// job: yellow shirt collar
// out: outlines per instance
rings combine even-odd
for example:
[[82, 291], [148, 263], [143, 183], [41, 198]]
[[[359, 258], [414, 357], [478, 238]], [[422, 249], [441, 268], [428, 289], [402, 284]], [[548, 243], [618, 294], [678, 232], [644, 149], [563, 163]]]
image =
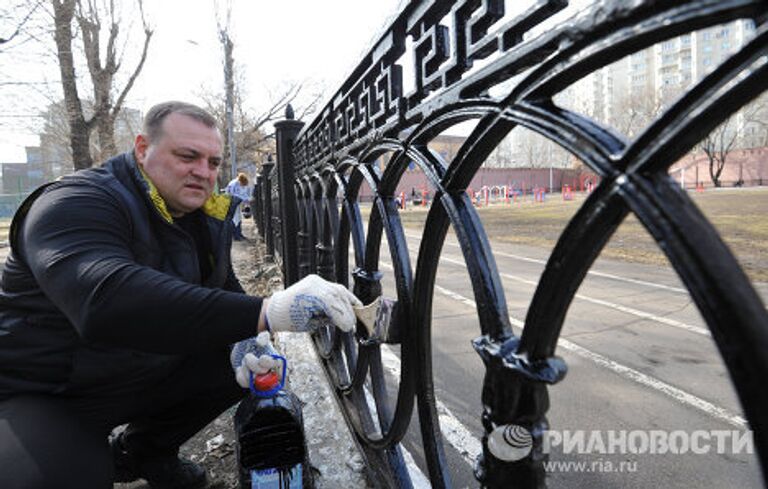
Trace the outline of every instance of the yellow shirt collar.
[[[231, 204], [231, 196], [224, 194], [212, 194], [202, 206], [202, 211], [207, 215], [220, 220], [225, 220]], [[137, 166], [143, 179], [146, 183], [148, 188], [148, 195], [153, 204], [160, 214], [163, 219], [170, 223], [173, 223], [173, 219], [164, 200], [154, 184], [141, 166], [137, 164]]]

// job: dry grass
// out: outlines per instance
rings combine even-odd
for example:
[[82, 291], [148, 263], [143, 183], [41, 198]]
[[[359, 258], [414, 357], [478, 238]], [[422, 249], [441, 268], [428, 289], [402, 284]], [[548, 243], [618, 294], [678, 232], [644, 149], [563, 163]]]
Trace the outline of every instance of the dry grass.
[[[746, 189], [727, 189], [691, 194], [693, 199], [721, 234], [753, 281], [768, 282], [768, 188], [750, 188]], [[544, 203], [522, 202], [509, 205], [497, 205], [477, 209], [487, 233], [494, 240], [544, 247], [551, 249], [584, 198], [578, 195], [575, 201], [564, 202], [556, 196]], [[602, 256], [639, 263], [666, 264], [666, 258], [645, 229], [634, 216], [629, 216], [617, 231], [603, 251]], [[400, 214], [405, 227], [421, 229], [427, 215], [427, 207], [410, 208]], [[11, 219], [0, 219], [0, 241], [6, 240]], [[367, 208], [362, 212], [367, 215]]]
[[8, 236], [11, 220], [10, 218], [0, 218], [0, 242], [6, 241], [8, 238]]
[[[746, 189], [727, 189], [691, 194], [694, 201], [718, 230], [752, 280], [763, 282], [768, 281], [768, 188], [750, 188]], [[564, 202], [556, 196], [545, 203], [524, 202], [508, 205], [496, 205], [477, 209], [489, 238], [495, 240], [543, 247], [551, 249], [583, 200], [582, 196], [573, 201]], [[603, 251], [602, 256], [638, 263], [665, 264], [667, 259], [645, 229], [634, 216], [629, 216], [622, 224]], [[426, 215], [426, 208], [412, 208], [400, 214], [405, 227], [422, 228]]]

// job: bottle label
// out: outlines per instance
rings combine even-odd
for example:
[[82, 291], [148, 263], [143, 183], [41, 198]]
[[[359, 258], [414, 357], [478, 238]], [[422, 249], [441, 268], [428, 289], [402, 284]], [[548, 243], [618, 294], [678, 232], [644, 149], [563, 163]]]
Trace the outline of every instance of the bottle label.
[[302, 489], [302, 464], [297, 464], [291, 468], [281, 470], [273, 468], [258, 470], [251, 470], [251, 489]]

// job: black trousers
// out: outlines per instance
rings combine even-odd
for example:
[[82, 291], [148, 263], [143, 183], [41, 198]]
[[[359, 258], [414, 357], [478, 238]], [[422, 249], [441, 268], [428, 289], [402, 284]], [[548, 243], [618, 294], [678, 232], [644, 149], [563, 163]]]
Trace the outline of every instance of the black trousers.
[[129, 449], [141, 457], [163, 456], [177, 453], [179, 446], [204, 427], [226, 409], [242, 398], [246, 392], [236, 384], [229, 360], [229, 350], [187, 357], [168, 372], [142, 376], [88, 389], [71, 388], [59, 395], [26, 394], [0, 400], [0, 488], [7, 489], [55, 488], [60, 489], [92, 489], [111, 488], [113, 483], [113, 465], [107, 438], [114, 427], [127, 423], [124, 439]]

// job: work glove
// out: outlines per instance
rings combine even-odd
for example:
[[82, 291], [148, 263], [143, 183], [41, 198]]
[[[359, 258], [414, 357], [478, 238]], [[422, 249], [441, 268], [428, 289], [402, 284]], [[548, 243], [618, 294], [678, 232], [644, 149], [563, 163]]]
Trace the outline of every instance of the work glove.
[[294, 331], [298, 332], [313, 331], [324, 325], [332, 324], [346, 332], [354, 330], [356, 321], [353, 306], [361, 307], [362, 303], [343, 285], [327, 281], [316, 275], [309, 275], [285, 290], [274, 293], [269, 299], [265, 317], [269, 328], [273, 331]]
[[278, 354], [271, 343], [269, 333], [265, 331], [255, 337], [251, 337], [234, 344], [230, 356], [231, 364], [234, 370], [237, 383], [244, 388], [249, 388], [249, 380], [251, 372], [254, 378], [258, 375], [264, 374], [272, 370], [276, 372], [278, 378], [282, 377], [283, 362], [273, 357]]

